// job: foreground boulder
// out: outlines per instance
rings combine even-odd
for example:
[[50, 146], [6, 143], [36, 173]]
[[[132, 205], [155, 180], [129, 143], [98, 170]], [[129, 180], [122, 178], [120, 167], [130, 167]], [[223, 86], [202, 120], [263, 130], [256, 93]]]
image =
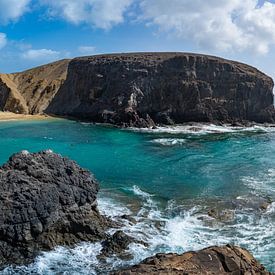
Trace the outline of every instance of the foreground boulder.
[[96, 198], [99, 186], [97, 182], [89, 172], [79, 167], [75, 162], [48, 151], [32, 154], [24, 151], [20, 153], [13, 155], [6, 164], [0, 167], [0, 266], [2, 267], [8, 264], [24, 264], [29, 262], [42, 250], [49, 250], [58, 245], [72, 245], [82, 241], [94, 241], [101, 240], [106, 237], [105, 230], [107, 226], [107, 221], [98, 213]]
[[249, 121], [275, 123], [275, 112], [273, 104], [273, 83], [272, 79], [255, 68], [241, 63], [205, 55], [186, 53], [132, 53], [130, 54], [112, 54], [78, 58], [71, 60], [63, 60], [20, 73], [4, 75], [0, 73], [0, 110], [31, 114], [44, 113], [60, 116], [67, 116], [95, 122], [109, 123], [121, 126], [152, 127], [158, 124], [169, 124], [189, 122], [214, 122], [231, 123], [235, 125], [243, 125]]
[[212, 247], [195, 252], [188, 252], [181, 255], [173, 254], [157, 254], [156, 256], [148, 258], [139, 264], [122, 271], [114, 272], [113, 275], [123, 275], [146, 274], [159, 274], [174, 275], [178, 274], [203, 275], [217, 274], [221, 275], [223, 274], [246, 275], [253, 274], [266, 275], [271, 274], [259, 263], [255, 259], [247, 250], [238, 247], [227, 245], [228, 246], [216, 247]]

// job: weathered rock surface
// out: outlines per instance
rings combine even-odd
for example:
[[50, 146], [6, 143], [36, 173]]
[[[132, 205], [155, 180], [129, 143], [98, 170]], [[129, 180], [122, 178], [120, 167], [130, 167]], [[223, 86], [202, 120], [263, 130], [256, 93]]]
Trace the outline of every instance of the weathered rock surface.
[[206, 248], [197, 252], [188, 252], [181, 255], [173, 254], [157, 254], [156, 256], [148, 258], [139, 264], [124, 270], [112, 273], [118, 275], [150, 274], [183, 275], [181, 274], [198, 275], [223, 274], [246, 275], [253, 274], [266, 275], [271, 274], [259, 263], [255, 259], [247, 250], [238, 247], [227, 245], [228, 246]]
[[101, 240], [106, 237], [105, 230], [107, 226], [107, 222], [99, 213], [97, 209], [96, 197], [98, 190], [98, 183], [88, 171], [81, 168], [74, 162], [61, 156], [48, 151], [32, 154], [24, 152], [12, 156], [7, 163], [0, 168], [0, 267], [10, 264], [20, 264], [29, 262], [42, 250], [49, 250], [58, 245], [72, 245], [82, 241], [96, 241]]
[[78, 58], [71, 61], [69, 65], [67, 79], [45, 112], [57, 115], [65, 115], [98, 122], [106, 122], [124, 126], [148, 127], [157, 124], [168, 124], [188, 122], [192, 121], [199, 122], [221, 122], [236, 123], [236, 121], [274, 122], [275, 114], [273, 103], [273, 83], [272, 79], [254, 68], [247, 65], [215, 57], [194, 54], [174, 53], [139, 53], [135, 54], [122, 54], [106, 55]]
[[156, 124], [169, 124], [189, 122], [219, 122], [239, 125], [249, 121], [274, 123], [275, 119], [275, 113], [273, 103], [273, 83], [272, 79], [251, 66], [211, 56], [185, 53], [133, 53], [131, 54], [117, 54], [93, 56], [60, 61], [18, 74], [0, 75], [0, 110], [29, 113], [34, 114], [44, 112], [55, 115], [72, 117], [97, 122], [111, 123], [121, 126], [150, 127]]
[[15, 113], [32, 114], [36, 114], [43, 113], [58, 91], [66, 79], [68, 65], [71, 60], [60, 60], [60, 61], [45, 65], [19, 73], [9, 74], [0, 74], [0, 110], [5, 111], [10, 111]]
[[118, 256], [126, 256], [128, 255], [123, 254], [130, 244], [137, 241], [135, 239], [125, 234], [123, 231], [120, 230], [116, 232], [111, 236], [109, 236], [106, 240], [102, 242], [102, 248], [100, 258], [111, 256], [115, 254]]

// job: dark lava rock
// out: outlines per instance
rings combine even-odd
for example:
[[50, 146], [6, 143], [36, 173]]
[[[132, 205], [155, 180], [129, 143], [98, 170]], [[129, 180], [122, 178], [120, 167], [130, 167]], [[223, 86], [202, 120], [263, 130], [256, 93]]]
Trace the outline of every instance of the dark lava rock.
[[208, 211], [208, 215], [213, 218], [222, 222], [229, 222], [233, 220], [234, 220], [235, 214], [233, 210], [226, 209], [222, 210], [218, 209], [211, 209]]
[[219, 274], [246, 275], [253, 274], [266, 275], [270, 274], [247, 250], [237, 247], [228, 245], [226, 246], [206, 248], [197, 252], [188, 252], [181, 255], [173, 254], [158, 254], [155, 256], [146, 259], [139, 264], [124, 270], [111, 273], [118, 275], [147, 274], [159, 274], [174, 275], [179, 274], [202, 275]]
[[125, 251], [128, 248], [129, 244], [135, 242], [135, 239], [129, 236], [122, 231], [120, 230], [116, 232], [111, 236], [101, 243], [102, 244], [101, 257], [104, 256], [104, 257], [114, 255], [112, 254], [116, 254], [118, 255]]
[[49, 250], [58, 245], [72, 245], [82, 241], [95, 241], [104, 239], [106, 237], [105, 230], [107, 226], [107, 221], [98, 213], [96, 199], [99, 187], [97, 182], [90, 172], [79, 167], [75, 162], [48, 151], [31, 154], [25, 151], [12, 156], [7, 163], [0, 167], [0, 267], [10, 264], [24, 264], [30, 262], [40, 251]]
[[90, 121], [114, 124], [125, 127], [153, 127], [157, 124], [177, 124], [192, 121], [196, 122], [231, 123], [235, 125], [244, 125], [248, 121], [254, 121], [258, 123], [273, 123], [275, 119], [275, 112], [273, 102], [273, 83], [272, 79], [255, 68], [241, 63], [210, 56], [186, 53], [134, 53], [130, 54], [117, 54], [93, 56], [73, 59], [69, 64], [67, 77], [48, 107], [46, 113], [55, 115], [68, 116]]

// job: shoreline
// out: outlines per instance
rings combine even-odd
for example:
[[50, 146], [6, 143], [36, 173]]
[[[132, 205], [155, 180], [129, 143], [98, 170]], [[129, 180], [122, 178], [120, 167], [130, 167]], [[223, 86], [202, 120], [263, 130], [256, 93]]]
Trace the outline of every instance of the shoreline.
[[26, 114], [18, 114], [10, 112], [4, 112], [0, 111], [0, 122], [16, 121], [25, 120], [44, 120], [54, 118], [50, 116], [45, 114], [38, 114], [34, 115]]

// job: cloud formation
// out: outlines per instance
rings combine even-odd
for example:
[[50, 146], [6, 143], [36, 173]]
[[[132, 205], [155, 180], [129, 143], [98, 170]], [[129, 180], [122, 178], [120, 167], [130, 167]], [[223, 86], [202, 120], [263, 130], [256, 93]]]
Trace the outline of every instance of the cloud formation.
[[12, 21], [16, 20], [22, 16], [28, 9], [28, 5], [30, 4], [31, 0], [0, 0], [0, 23], [5, 24], [6, 24], [10, 21]]
[[60, 52], [49, 49], [30, 49], [24, 52], [23, 51], [22, 57], [27, 60], [31, 61], [40, 62], [48, 62], [56, 60], [60, 58]]
[[[62, 18], [68, 22], [75, 24], [85, 24], [97, 28], [107, 30], [118, 24], [128, 21], [127, 14], [131, 14], [132, 19], [138, 18], [140, 22], [145, 23], [150, 26], [156, 26], [160, 33], [175, 37], [184, 44], [186, 42], [194, 48], [205, 51], [218, 53], [225, 52], [233, 53], [244, 52], [263, 54], [270, 52], [271, 47], [275, 46], [275, 1], [251, 0], [191, 0], [100, 0], [7, 0], [0, 0], [0, 23], [7, 23], [18, 19], [32, 6], [33, 12], [38, 3], [44, 7], [51, 18]], [[89, 54], [94, 52], [93, 47], [83, 46], [77, 50], [82, 54]], [[2, 36], [1, 41], [3, 47], [5, 40]]]
[[195, 0], [191, 1], [187, 0], [143, 0], [140, 4], [142, 11], [141, 19], [146, 20], [149, 24], [157, 26], [161, 32], [171, 33], [184, 41], [190, 41], [196, 44], [199, 48], [216, 50], [221, 51], [241, 51], [250, 50], [262, 54], [266, 54], [269, 50], [270, 46], [275, 44], [275, 4], [267, 1], [260, 6], [257, 0], [207, 0]]
[[7, 41], [6, 34], [4, 33], [0, 33], [0, 48], [1, 50], [4, 46], [5, 48], [6, 43], [7, 45]]
[[85, 23], [97, 28], [105, 29], [109, 29], [113, 26], [123, 22], [124, 20], [124, 14], [127, 9], [131, 4], [132, 0], [71, 0], [40, 0], [42, 4], [46, 4], [49, 8], [49, 12], [51, 16], [61, 16], [66, 20], [72, 23], [76, 24]]
[[95, 54], [96, 48], [97, 47], [91, 46], [79, 46], [78, 48], [78, 52], [83, 55], [90, 55]]

